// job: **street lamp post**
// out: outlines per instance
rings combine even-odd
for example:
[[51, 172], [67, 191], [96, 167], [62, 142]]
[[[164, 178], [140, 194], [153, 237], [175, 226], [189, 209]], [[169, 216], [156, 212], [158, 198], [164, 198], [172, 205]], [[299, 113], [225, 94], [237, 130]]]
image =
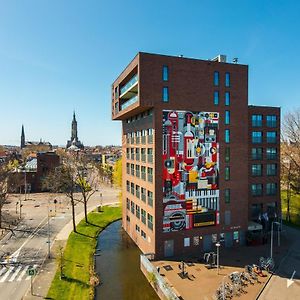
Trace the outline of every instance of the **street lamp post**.
[[271, 227], [271, 246], [270, 253], [270, 257], [273, 258], [273, 226], [275, 223], [278, 227], [280, 224], [280, 223], [276, 221], [273, 221]]
[[215, 244], [217, 248], [217, 274], [219, 274], [219, 251], [220, 243], [218, 242]]

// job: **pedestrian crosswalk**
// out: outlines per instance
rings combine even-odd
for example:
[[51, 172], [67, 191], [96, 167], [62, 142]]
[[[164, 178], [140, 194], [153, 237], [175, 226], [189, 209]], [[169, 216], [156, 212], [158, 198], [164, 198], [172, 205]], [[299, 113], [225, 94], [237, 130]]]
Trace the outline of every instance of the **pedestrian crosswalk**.
[[[28, 270], [30, 266], [28, 265], [23, 265], [15, 266], [9, 265], [11, 266], [0, 266], [0, 283], [9, 282], [19, 281], [28, 280], [30, 279], [30, 276], [28, 276], [27, 271]], [[34, 265], [33, 268], [36, 269], [38, 265]]]

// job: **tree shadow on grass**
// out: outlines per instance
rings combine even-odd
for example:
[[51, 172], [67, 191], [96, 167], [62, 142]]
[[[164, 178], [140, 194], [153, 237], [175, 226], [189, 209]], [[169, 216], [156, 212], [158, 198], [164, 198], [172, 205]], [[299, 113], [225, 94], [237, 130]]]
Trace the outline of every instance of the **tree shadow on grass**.
[[64, 281], [72, 283], [75, 283], [79, 285], [84, 288], [88, 288], [91, 286], [85, 282], [81, 281], [81, 280], [69, 277], [65, 275], [66, 276], [63, 276], [61, 280]]
[[75, 232], [79, 235], [83, 236], [93, 239], [97, 237], [95, 236], [93, 236], [85, 234], [80, 232]]

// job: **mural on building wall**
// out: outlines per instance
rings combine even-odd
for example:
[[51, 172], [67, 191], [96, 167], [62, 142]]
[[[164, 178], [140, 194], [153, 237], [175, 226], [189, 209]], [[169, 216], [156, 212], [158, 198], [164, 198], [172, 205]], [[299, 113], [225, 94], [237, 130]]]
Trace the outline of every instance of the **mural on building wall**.
[[187, 230], [203, 226], [214, 225], [219, 224], [219, 155], [218, 128], [219, 114], [215, 112], [201, 112], [175, 111], [163, 110], [163, 117], [163, 205], [164, 209], [163, 216], [163, 231], [166, 232], [183, 230]]

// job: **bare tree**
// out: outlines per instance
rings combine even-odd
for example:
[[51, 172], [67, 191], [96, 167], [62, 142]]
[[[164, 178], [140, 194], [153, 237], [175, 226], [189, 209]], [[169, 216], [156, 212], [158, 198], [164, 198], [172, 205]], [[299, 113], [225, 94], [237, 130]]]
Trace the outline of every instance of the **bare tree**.
[[70, 200], [72, 212], [73, 231], [76, 232], [75, 207], [78, 201], [75, 197], [75, 195], [77, 188], [77, 176], [76, 169], [73, 164], [71, 160], [65, 161], [63, 165], [57, 168], [52, 172], [44, 179], [43, 186], [53, 192], [59, 192], [64, 193], [69, 200]]
[[7, 198], [9, 191], [14, 190], [20, 183], [20, 174], [14, 171], [14, 162], [10, 161], [9, 162], [1, 164], [0, 165], [0, 228], [3, 228], [3, 224], [2, 215], [3, 217], [2, 211], [3, 207], [7, 200]]
[[88, 202], [91, 197], [96, 191], [98, 179], [97, 173], [92, 169], [88, 170], [87, 167], [87, 161], [83, 158], [78, 158], [76, 164], [77, 168], [76, 169], [77, 174], [77, 178], [76, 182], [81, 193], [82, 197], [80, 201], [83, 203], [84, 207], [85, 220], [87, 224], [88, 222], [87, 207]]
[[281, 142], [281, 179], [283, 187], [287, 193], [287, 210], [286, 219], [290, 222], [290, 207], [291, 193], [293, 192], [297, 194], [300, 193], [300, 109], [298, 109], [293, 111], [286, 114], [283, 120], [283, 124]]

